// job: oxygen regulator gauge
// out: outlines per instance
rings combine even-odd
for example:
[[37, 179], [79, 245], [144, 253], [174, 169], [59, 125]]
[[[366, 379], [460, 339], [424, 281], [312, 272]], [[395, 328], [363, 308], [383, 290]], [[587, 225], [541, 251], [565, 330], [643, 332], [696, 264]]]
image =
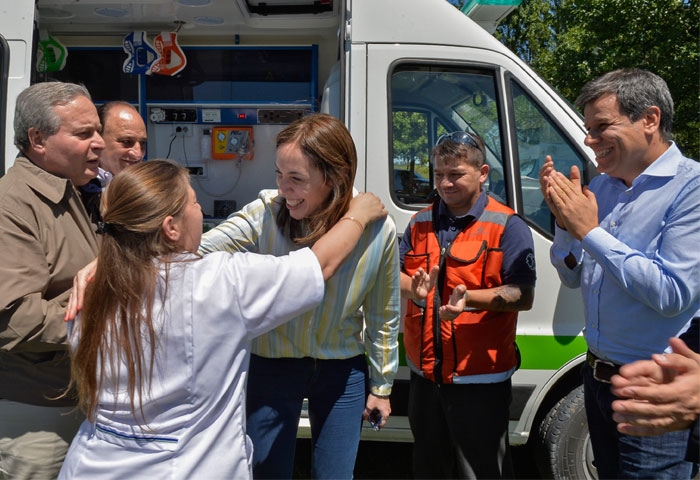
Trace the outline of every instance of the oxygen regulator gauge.
[[212, 135], [211, 158], [215, 160], [252, 160], [254, 155], [253, 150], [253, 131], [252, 127], [246, 126], [217, 126], [212, 128]]

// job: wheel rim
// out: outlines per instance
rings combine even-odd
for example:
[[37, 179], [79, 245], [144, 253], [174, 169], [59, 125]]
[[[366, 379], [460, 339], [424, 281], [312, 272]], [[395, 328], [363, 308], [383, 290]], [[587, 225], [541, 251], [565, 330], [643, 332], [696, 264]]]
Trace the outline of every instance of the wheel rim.
[[598, 480], [597, 470], [594, 464], [594, 456], [592, 448], [592, 444], [590, 438], [590, 434], [587, 433], [583, 447], [583, 455], [585, 475], [588, 480]]

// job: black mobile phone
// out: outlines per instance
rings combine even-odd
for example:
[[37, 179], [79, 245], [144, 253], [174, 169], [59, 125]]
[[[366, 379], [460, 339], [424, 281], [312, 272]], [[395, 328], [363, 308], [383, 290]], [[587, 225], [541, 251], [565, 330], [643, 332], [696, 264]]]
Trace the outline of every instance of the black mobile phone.
[[379, 409], [374, 408], [370, 413], [368, 417], [368, 420], [370, 424], [375, 431], [379, 431], [381, 427], [381, 423], [383, 418], [381, 413]]

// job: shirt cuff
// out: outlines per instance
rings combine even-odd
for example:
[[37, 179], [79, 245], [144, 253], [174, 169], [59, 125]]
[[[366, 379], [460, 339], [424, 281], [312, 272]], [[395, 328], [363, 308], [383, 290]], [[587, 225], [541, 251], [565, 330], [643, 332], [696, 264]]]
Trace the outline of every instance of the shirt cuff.
[[391, 386], [382, 386], [378, 387], [372, 387], [370, 388], [370, 392], [374, 395], [381, 398], [388, 398], [391, 394], [392, 389]]
[[600, 226], [593, 229], [582, 239], [581, 244], [584, 250], [593, 258], [600, 263], [604, 260], [606, 255], [619, 241]]
[[555, 234], [551, 250], [552, 256], [561, 259], [566, 258], [571, 253], [578, 257], [576, 250], [580, 250], [580, 242], [566, 230], [561, 228], [555, 224]]

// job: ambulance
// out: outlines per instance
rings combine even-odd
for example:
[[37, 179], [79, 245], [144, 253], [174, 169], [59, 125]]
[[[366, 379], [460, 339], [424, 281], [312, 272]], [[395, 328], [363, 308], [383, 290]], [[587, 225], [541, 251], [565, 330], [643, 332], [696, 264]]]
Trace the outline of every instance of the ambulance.
[[[402, 234], [412, 214], [432, 201], [435, 196], [428, 153], [441, 133], [466, 130], [484, 138], [490, 171], [486, 185], [490, 195], [509, 205], [529, 224], [534, 238], [538, 278], [533, 309], [519, 315], [517, 341], [523, 362], [513, 378], [510, 444], [532, 448], [544, 475], [556, 478], [596, 478], [583, 404], [580, 370], [585, 354], [583, 306], [580, 292], [563, 287], [548, 259], [554, 223], [539, 188], [537, 172], [548, 154], [561, 172], [577, 164], [587, 182], [596, 172], [592, 153], [583, 143], [585, 132], [580, 113], [492, 35], [498, 22], [520, 2], [516, 0], [470, 0], [461, 10], [444, 0], [1, 0], [0, 5], [0, 134], [4, 143], [0, 176], [11, 166], [18, 152], [13, 144], [13, 113], [17, 94], [32, 83], [55, 80], [83, 83], [97, 104], [119, 99], [133, 103], [140, 110], [148, 129], [147, 158], [169, 158], [187, 167], [205, 215], [205, 230], [255, 198], [259, 190], [275, 186], [275, 135], [292, 121], [311, 112], [327, 112], [343, 120], [355, 140], [359, 157], [355, 188], [380, 195]], [[412, 442], [406, 414], [409, 373], [401, 352], [401, 366], [392, 391], [392, 417], [379, 433], [366, 426], [362, 439], [379, 442]], [[308, 419], [301, 416], [298, 436], [309, 436]]]

